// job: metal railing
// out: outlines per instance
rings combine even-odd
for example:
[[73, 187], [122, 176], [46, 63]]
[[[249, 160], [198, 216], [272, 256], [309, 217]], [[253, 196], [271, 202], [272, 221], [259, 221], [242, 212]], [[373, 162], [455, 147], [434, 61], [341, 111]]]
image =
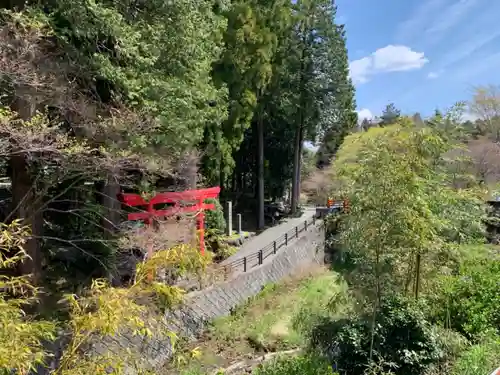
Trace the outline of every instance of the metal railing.
[[311, 225], [315, 225], [317, 220], [316, 214], [314, 216], [306, 220], [281, 236], [276, 239], [266, 246], [256, 252], [226, 264], [224, 266], [226, 273], [231, 273], [239, 270], [246, 272], [252, 268], [262, 265], [265, 259], [277, 253], [282, 247], [286, 247], [293, 240], [299, 238], [302, 232], [306, 232]]

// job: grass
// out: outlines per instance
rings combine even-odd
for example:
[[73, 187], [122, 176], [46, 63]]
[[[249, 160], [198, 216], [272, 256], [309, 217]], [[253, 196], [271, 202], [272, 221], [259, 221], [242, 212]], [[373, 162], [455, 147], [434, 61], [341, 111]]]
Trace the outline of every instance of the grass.
[[271, 361], [260, 368], [258, 368], [251, 374], [260, 375], [307, 375], [311, 374], [318, 375], [334, 375], [331, 365], [325, 360], [321, 358], [309, 355], [303, 356], [289, 358], [281, 358]]
[[224, 236], [224, 239], [228, 239], [231, 240], [241, 238], [246, 238], [250, 236], [250, 232], [244, 231], [243, 231], [240, 233], [236, 232], [238, 231], [233, 231], [233, 232], [230, 236], [228, 235]]
[[240, 239], [246, 240], [251, 237], [251, 232], [246, 231], [242, 231], [241, 234], [236, 231], [232, 231], [234, 232], [230, 235], [224, 235], [222, 238], [223, 241], [232, 241]]
[[453, 375], [478, 375], [483, 374], [487, 375], [493, 372], [496, 368], [500, 366], [500, 336], [497, 336], [484, 342], [474, 345], [462, 355], [453, 368]]
[[331, 315], [340, 317], [350, 308], [348, 303], [341, 303], [335, 308], [328, 309], [329, 304], [340, 296], [347, 296], [347, 286], [338, 274], [323, 267], [318, 267], [286, 280], [278, 284], [270, 284], [264, 287], [261, 293], [251, 299], [243, 306], [238, 309], [230, 316], [215, 320], [203, 339], [193, 345], [190, 349], [197, 346], [202, 354], [200, 358], [182, 371], [182, 375], [202, 373], [222, 367], [226, 367], [237, 361], [264, 353], [298, 348], [304, 346], [307, 339], [303, 333], [302, 329], [307, 322], [307, 318], [313, 318], [315, 312], [319, 314], [329, 310]]
[[216, 320], [211, 330], [212, 334], [221, 340], [228, 341], [233, 341], [245, 338], [258, 350], [268, 351], [283, 350], [298, 347], [304, 343], [304, 338], [299, 329], [297, 319], [303, 316], [304, 309], [313, 312], [325, 311], [328, 304], [335, 296], [346, 293], [347, 287], [340, 280], [336, 273], [322, 269], [300, 280], [288, 280], [283, 283], [267, 285], [262, 292], [237, 311], [231, 316]]

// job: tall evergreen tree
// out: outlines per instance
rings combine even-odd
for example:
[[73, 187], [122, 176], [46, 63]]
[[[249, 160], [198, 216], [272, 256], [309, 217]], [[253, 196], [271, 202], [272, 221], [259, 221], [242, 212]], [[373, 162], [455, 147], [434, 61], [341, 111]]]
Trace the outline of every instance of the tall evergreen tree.
[[389, 103], [384, 109], [380, 118], [379, 126], [386, 126], [395, 123], [397, 119], [401, 117], [401, 113], [399, 109], [393, 104], [395, 103]]
[[289, 7], [287, 1], [249, 0], [237, 0], [232, 3], [223, 13], [227, 19], [227, 28], [224, 34], [224, 43], [225, 49], [221, 58], [214, 66], [214, 77], [219, 84], [227, 86], [229, 90], [229, 99], [227, 107], [228, 116], [227, 120], [221, 123], [211, 123], [206, 126], [203, 147], [204, 151], [203, 171], [210, 183], [223, 185], [234, 168], [233, 153], [237, 151], [243, 139], [245, 132], [249, 127], [256, 112], [256, 108], [259, 97], [269, 82], [272, 75], [272, 69], [271, 62], [278, 43], [278, 34], [289, 17]]
[[340, 143], [342, 138], [355, 126], [357, 118], [354, 101], [354, 89], [348, 77], [348, 63], [344, 28], [335, 24], [336, 7], [331, 0], [303, 0], [296, 2], [295, 6], [297, 23], [290, 56], [297, 61], [292, 66], [299, 90], [294, 102], [296, 110], [293, 121], [295, 131], [294, 144], [294, 173], [292, 181], [292, 213], [297, 209], [300, 187], [300, 170], [303, 142], [307, 139], [314, 140], [320, 133], [327, 142], [329, 150], [334, 150]]
[[318, 152], [318, 166], [329, 163], [347, 134], [355, 129], [357, 122], [357, 114], [355, 110], [354, 88], [349, 77], [348, 61], [345, 32], [343, 25], [333, 25], [334, 29], [334, 34], [331, 40], [330, 48], [322, 60], [326, 66], [326, 72], [323, 83], [326, 94], [321, 113], [319, 127], [318, 131], [321, 137], [320, 149]]
[[[208, 102], [225, 102], [226, 88], [214, 85], [211, 74], [213, 62], [219, 58], [222, 51], [221, 36], [227, 21], [214, 12], [215, 0], [169, 2], [155, 1], [144, 3], [132, 1], [108, 2], [55, 0], [51, 2], [4, 2], [1, 19], [2, 87], [9, 95], [1, 94], [2, 104], [9, 106], [25, 120], [33, 119], [36, 111], [47, 109], [46, 120], [49, 124], [46, 129], [32, 128], [37, 145], [47, 141], [52, 151], [65, 152], [54, 149], [54, 139], [69, 137], [72, 142], [80, 141], [99, 150], [91, 159], [83, 152], [70, 164], [75, 173], [90, 173], [92, 178], [109, 180], [105, 174], [112, 174], [115, 181], [122, 176], [122, 168], [135, 168], [145, 172], [152, 167], [166, 174], [173, 172], [175, 160], [193, 149], [201, 140], [206, 122], [220, 122], [227, 116], [223, 107], [209, 106]], [[54, 153], [40, 153], [34, 158], [27, 143], [28, 134], [16, 140], [14, 122], [8, 121], [10, 128], [2, 130], [12, 149], [10, 165], [13, 200], [11, 217], [23, 218], [33, 233], [26, 247], [32, 261], [25, 262], [23, 272], [39, 276], [41, 268], [40, 247], [43, 234], [43, 190], [67, 177], [58, 157], [46, 162]], [[54, 168], [49, 175], [44, 168]]]
[[223, 187], [228, 183], [227, 179], [235, 166], [234, 155], [239, 149], [246, 131], [254, 119], [257, 155], [258, 217], [258, 227], [262, 228], [264, 224], [264, 153], [263, 114], [257, 105], [271, 79], [273, 71], [272, 63], [281, 32], [287, 24], [290, 14], [290, 3], [284, 0], [275, 1], [263, 0], [240, 0], [232, 3], [229, 9], [224, 13], [229, 21], [224, 35], [225, 51], [221, 59], [214, 67], [214, 75], [219, 82], [229, 87], [228, 119], [222, 123], [211, 123], [206, 126], [205, 137], [202, 147], [204, 149], [203, 170], [205, 176], [211, 184], [219, 184]]

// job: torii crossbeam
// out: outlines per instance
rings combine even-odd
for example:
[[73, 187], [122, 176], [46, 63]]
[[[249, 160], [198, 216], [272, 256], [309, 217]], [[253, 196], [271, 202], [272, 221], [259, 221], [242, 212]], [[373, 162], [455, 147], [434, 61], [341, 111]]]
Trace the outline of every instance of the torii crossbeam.
[[[213, 187], [211, 188], [185, 191], [181, 192], [168, 192], [158, 193], [148, 201], [138, 194], [123, 193], [118, 195], [118, 199], [124, 204], [131, 207], [135, 207], [142, 206], [147, 207], [145, 211], [130, 213], [128, 215], [128, 220], [132, 221], [137, 220], [142, 220], [149, 225], [156, 218], [168, 217], [183, 213], [194, 212], [198, 212], [196, 217], [199, 234], [200, 251], [203, 255], [205, 250], [204, 237], [204, 210], [215, 210], [215, 204], [209, 204], [205, 203], [205, 199], [213, 199], [217, 198], [220, 192], [220, 187]], [[169, 204], [174, 204], [167, 209], [156, 210], [154, 206], [158, 204]]]

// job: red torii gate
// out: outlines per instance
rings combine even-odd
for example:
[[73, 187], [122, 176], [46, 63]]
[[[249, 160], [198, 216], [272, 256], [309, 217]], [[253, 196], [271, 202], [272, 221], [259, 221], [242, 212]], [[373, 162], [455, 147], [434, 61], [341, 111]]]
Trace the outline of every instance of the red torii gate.
[[[204, 210], [215, 210], [215, 204], [208, 204], [203, 202], [207, 199], [213, 199], [217, 198], [220, 192], [220, 187], [213, 187], [211, 188], [185, 191], [181, 192], [168, 192], [158, 193], [148, 201], [138, 194], [122, 193], [118, 195], [118, 199], [124, 204], [131, 207], [146, 206], [146, 211], [132, 213], [128, 214], [128, 220], [132, 221], [137, 220], [143, 220], [147, 225], [151, 224], [153, 218], [167, 217], [182, 213], [195, 212], [199, 212], [197, 216], [197, 225], [199, 232], [200, 251], [203, 255], [205, 250], [204, 241]], [[174, 206], [166, 209], [157, 210], [153, 207], [157, 204], [164, 204], [173, 202]], [[190, 202], [190, 204], [185, 206], [181, 206], [181, 201]], [[148, 251], [148, 256], [151, 257], [150, 251]]]

